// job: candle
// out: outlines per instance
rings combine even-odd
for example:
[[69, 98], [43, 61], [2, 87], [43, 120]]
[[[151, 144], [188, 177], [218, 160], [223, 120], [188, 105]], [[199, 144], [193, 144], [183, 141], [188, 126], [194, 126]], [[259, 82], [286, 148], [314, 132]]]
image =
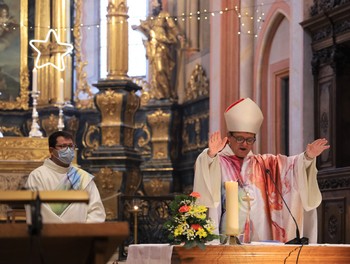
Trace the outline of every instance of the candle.
[[33, 93], [37, 93], [37, 70], [34, 66], [34, 68], [32, 72], [32, 91]]
[[59, 90], [58, 103], [63, 104], [64, 102], [64, 80], [61, 78], [59, 82]]
[[237, 236], [239, 233], [239, 217], [238, 196], [238, 182], [229, 181], [225, 182], [226, 198], [226, 234], [229, 235]]

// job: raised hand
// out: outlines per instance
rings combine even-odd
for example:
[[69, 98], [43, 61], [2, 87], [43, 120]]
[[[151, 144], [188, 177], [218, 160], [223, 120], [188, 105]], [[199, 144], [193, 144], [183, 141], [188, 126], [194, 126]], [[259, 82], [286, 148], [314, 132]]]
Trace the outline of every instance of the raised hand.
[[330, 145], [327, 145], [328, 141], [324, 138], [320, 139], [318, 139], [307, 145], [305, 153], [307, 158], [312, 159], [318, 156], [325, 150], [330, 148]]
[[216, 154], [224, 148], [227, 142], [227, 137], [221, 138], [221, 135], [219, 131], [217, 131], [210, 135], [208, 145], [209, 149], [207, 153], [211, 158], [215, 157]]

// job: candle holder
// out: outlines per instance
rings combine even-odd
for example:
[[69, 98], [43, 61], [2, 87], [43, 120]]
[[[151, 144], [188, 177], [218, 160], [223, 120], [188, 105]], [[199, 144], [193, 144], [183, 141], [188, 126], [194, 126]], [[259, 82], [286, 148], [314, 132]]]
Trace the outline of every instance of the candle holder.
[[138, 215], [141, 210], [140, 208], [141, 202], [141, 200], [139, 199], [133, 199], [132, 204], [132, 208], [128, 211], [131, 212], [133, 214], [134, 220], [134, 244], [137, 244], [138, 242]]
[[40, 131], [40, 127], [38, 123], [39, 115], [37, 111], [37, 97], [38, 99], [40, 92], [38, 91], [34, 91], [36, 92], [31, 91], [31, 95], [33, 100], [32, 121], [31, 130], [29, 133], [29, 137], [42, 137], [42, 132]]
[[58, 104], [57, 102], [58, 109], [59, 107], [59, 111], [58, 126], [57, 127], [59, 131], [62, 131], [63, 130], [65, 126], [64, 125], [64, 121], [63, 108], [65, 104], [64, 102], [59, 102]]
[[241, 245], [241, 243], [237, 236], [235, 235], [227, 235], [228, 237], [228, 244], [231, 245]]

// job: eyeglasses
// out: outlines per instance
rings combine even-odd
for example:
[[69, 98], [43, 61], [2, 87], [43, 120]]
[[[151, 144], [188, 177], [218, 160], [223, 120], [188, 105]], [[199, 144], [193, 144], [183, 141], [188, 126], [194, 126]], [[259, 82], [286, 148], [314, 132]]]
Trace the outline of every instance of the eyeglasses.
[[234, 136], [231, 132], [231, 136], [235, 139], [237, 143], [241, 144], [245, 142], [249, 145], [252, 145], [256, 140], [256, 138], [254, 137], [245, 138], [241, 136]]
[[67, 148], [74, 149], [77, 147], [75, 144], [59, 144], [55, 145], [56, 148], [60, 148], [61, 149], [66, 150]]

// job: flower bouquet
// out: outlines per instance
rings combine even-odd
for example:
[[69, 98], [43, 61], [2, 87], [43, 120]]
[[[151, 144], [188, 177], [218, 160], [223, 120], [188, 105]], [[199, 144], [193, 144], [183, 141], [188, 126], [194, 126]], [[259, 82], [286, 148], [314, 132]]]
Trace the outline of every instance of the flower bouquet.
[[212, 220], [207, 218], [207, 209], [205, 206], [197, 205], [196, 200], [200, 197], [199, 193], [193, 192], [189, 195], [177, 195], [170, 205], [170, 210], [171, 218], [163, 224], [169, 233], [168, 238], [171, 244], [179, 244], [184, 243], [185, 248], [191, 248], [197, 246], [202, 249], [206, 249], [204, 244], [219, 237], [213, 233], [215, 228]]

